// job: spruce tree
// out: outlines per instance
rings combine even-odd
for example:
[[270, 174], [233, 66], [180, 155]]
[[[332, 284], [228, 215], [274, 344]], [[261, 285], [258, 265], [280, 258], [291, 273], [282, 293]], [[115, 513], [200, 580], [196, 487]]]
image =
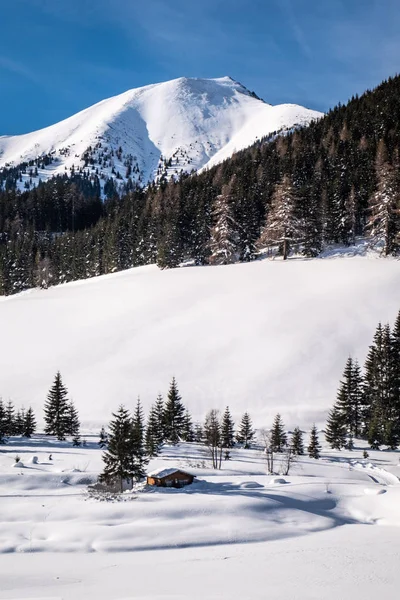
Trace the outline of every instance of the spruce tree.
[[344, 417], [342, 413], [336, 403], [329, 413], [325, 433], [326, 441], [328, 442], [332, 449], [336, 449], [339, 450], [345, 446], [346, 440], [346, 429], [344, 423]]
[[157, 410], [156, 405], [153, 405], [150, 410], [146, 428], [145, 440], [145, 444], [146, 452], [149, 457], [154, 457], [158, 455], [160, 451], [161, 447], [160, 440], [158, 434], [158, 427], [159, 423]]
[[154, 407], [155, 413], [155, 417], [156, 421], [154, 426], [154, 430], [157, 443], [160, 448], [165, 441], [165, 424], [164, 403], [162, 395], [158, 393], [155, 403]]
[[136, 465], [134, 460], [133, 451], [132, 420], [128, 411], [122, 404], [116, 413], [111, 414], [113, 418], [110, 422], [109, 426], [108, 445], [107, 449], [103, 454], [104, 469], [99, 478], [100, 481], [110, 485], [117, 484], [122, 493], [124, 481], [132, 480], [136, 473]]
[[58, 371], [55, 377], [54, 382], [48, 393], [44, 409], [45, 433], [49, 435], [55, 435], [59, 441], [65, 440], [69, 430], [69, 402], [67, 398], [68, 393], [67, 388], [63, 385], [60, 372]]
[[146, 473], [145, 468], [148, 463], [148, 459], [146, 455], [145, 446], [145, 435], [144, 416], [140, 398], [138, 398], [135, 410], [132, 419], [132, 446], [133, 464], [134, 470], [133, 475], [136, 480], [139, 481], [145, 477]]
[[310, 458], [319, 459], [320, 457], [320, 453], [321, 447], [319, 443], [318, 433], [317, 430], [316, 425], [314, 424], [311, 430], [309, 444], [307, 450], [308, 450], [308, 454]]
[[282, 452], [284, 448], [287, 444], [287, 437], [282, 419], [280, 414], [278, 413], [275, 417], [273, 425], [271, 431], [271, 450], [274, 452]]
[[359, 437], [361, 433], [363, 424], [363, 380], [358, 362], [349, 357], [346, 363], [341, 384], [338, 391], [336, 406], [346, 432], [355, 437]]
[[290, 176], [286, 173], [280, 182], [276, 185], [269, 209], [266, 216], [266, 222], [261, 231], [257, 246], [261, 248], [265, 246], [276, 245], [280, 247], [284, 261], [288, 258], [289, 252], [292, 245], [298, 243], [304, 239], [305, 232], [304, 221], [298, 213], [298, 207], [299, 201], [297, 191]]
[[108, 443], [108, 437], [105, 429], [103, 425], [102, 427], [99, 434], [99, 439], [98, 444], [101, 449], [106, 448]]
[[6, 411], [2, 400], [0, 397], [0, 444], [5, 444], [7, 440], [7, 426]]
[[398, 184], [396, 176], [396, 170], [389, 162], [387, 149], [384, 141], [382, 138], [378, 144], [375, 165], [377, 184], [377, 189], [370, 198], [369, 205], [370, 214], [367, 226], [367, 232], [373, 245], [382, 244], [382, 251], [386, 256], [394, 250], [395, 240], [399, 225], [400, 205], [399, 201]]
[[245, 412], [240, 423], [238, 431], [236, 437], [238, 443], [243, 444], [244, 449], [248, 449], [252, 440], [253, 440], [255, 436], [255, 432], [253, 429], [251, 418], [248, 412]]
[[232, 196], [230, 192], [230, 186], [224, 186], [220, 195], [215, 200], [212, 209], [214, 224], [211, 229], [210, 242], [210, 256], [209, 260], [210, 264], [225, 265], [238, 261], [240, 254], [239, 239], [239, 227], [234, 217], [232, 202]]
[[291, 441], [291, 448], [294, 455], [300, 456], [304, 455], [304, 449], [303, 436], [302, 432], [299, 427], [295, 427], [293, 431], [293, 433]]
[[15, 435], [15, 410], [13, 402], [9, 400], [6, 406], [6, 433], [7, 437]]
[[71, 436], [79, 438], [80, 424], [78, 412], [72, 399], [69, 403], [67, 413], [67, 428], [66, 433]]
[[15, 416], [14, 423], [14, 435], [18, 435], [19, 436], [23, 435], [24, 427], [25, 413], [23, 408], [22, 410], [18, 410]]
[[188, 409], [186, 408], [184, 416], [182, 431], [181, 437], [182, 441], [187, 442], [193, 442], [194, 440], [194, 433], [192, 419]]
[[173, 377], [167, 397], [167, 401], [165, 402], [164, 413], [164, 418], [165, 434], [166, 440], [175, 445], [180, 441], [184, 423], [184, 416], [185, 410], [181, 401], [175, 377]]
[[29, 438], [35, 433], [36, 429], [36, 419], [32, 407], [29, 407], [25, 414], [24, 424], [23, 429], [23, 436]]
[[231, 415], [229, 407], [227, 406], [223, 415], [221, 425], [221, 440], [222, 446], [225, 450], [225, 460], [229, 460], [230, 456], [229, 450], [234, 447], [234, 442], [235, 438], [234, 431], [234, 422]]

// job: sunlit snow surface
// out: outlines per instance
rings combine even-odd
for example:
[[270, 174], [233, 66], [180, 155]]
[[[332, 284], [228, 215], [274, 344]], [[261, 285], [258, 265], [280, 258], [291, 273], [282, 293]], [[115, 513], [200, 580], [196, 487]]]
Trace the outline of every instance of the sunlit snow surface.
[[[398, 566], [400, 555], [400, 494], [398, 452], [371, 452], [367, 460], [362, 458], [363, 443], [356, 442], [355, 451], [328, 451], [320, 433], [324, 448], [319, 462], [303, 456], [283, 478], [266, 475], [265, 458], [260, 450], [233, 450], [231, 461], [223, 463], [223, 471], [213, 471], [204, 449], [196, 444], [165, 447], [161, 456], [151, 462], [148, 469], [178, 467], [196, 474], [196, 483], [181, 490], [150, 488], [126, 494], [124, 502], [106, 502], [88, 498], [86, 485], [95, 479], [101, 467], [101, 453], [97, 445], [97, 436], [86, 435], [87, 447], [74, 449], [39, 436], [28, 442], [12, 439], [9, 445], [0, 447], [0, 598], [114, 599], [145, 598], [150, 600], [196, 598], [230, 598], [263, 599], [268, 584], [268, 598], [328, 599], [375, 598], [378, 591], [385, 598], [396, 599], [400, 577]], [[14, 468], [14, 457], [18, 453], [25, 466]], [[38, 463], [33, 465], [32, 456], [37, 456]], [[274, 465], [279, 473], [279, 459]]]
[[308, 427], [315, 421], [322, 426], [333, 402], [346, 359], [350, 355], [363, 362], [378, 321], [393, 323], [400, 307], [400, 261], [381, 259], [373, 255], [369, 257], [275, 260], [262, 260], [251, 263], [217, 267], [188, 267], [161, 271], [155, 266], [142, 267], [112, 275], [0, 299], [0, 392], [4, 399], [12, 398], [17, 405], [33, 405], [40, 420], [46, 395], [58, 368], [86, 425], [102, 426], [121, 402], [132, 408], [139, 394], [147, 411], [159, 392], [166, 394], [172, 375], [176, 377], [183, 399], [196, 419], [201, 419], [211, 407], [222, 409], [228, 404], [237, 420], [248, 409], [257, 427], [266, 426], [279, 410], [287, 425]]

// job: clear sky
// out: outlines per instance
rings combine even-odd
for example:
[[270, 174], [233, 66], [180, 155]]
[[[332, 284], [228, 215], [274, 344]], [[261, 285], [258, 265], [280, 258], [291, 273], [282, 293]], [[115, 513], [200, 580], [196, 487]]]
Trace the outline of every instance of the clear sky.
[[293, 102], [324, 111], [335, 104], [376, 85], [383, 79], [400, 71], [400, 0], [0, 0], [0, 135], [27, 132], [56, 122], [100, 100], [135, 87], [179, 77], [218, 77], [228, 74], [271, 103]]

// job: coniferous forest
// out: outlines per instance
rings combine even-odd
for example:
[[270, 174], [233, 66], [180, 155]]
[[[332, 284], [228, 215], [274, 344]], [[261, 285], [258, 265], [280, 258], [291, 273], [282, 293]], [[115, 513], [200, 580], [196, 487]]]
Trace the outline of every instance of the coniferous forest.
[[351, 244], [357, 236], [365, 236], [386, 255], [398, 253], [400, 243], [400, 162], [400, 77], [396, 76], [360, 97], [354, 97], [344, 106], [338, 105], [322, 119], [289, 134], [262, 140], [208, 171], [140, 189], [128, 185], [123, 196], [119, 197], [111, 181], [104, 187], [106, 198], [100, 198], [99, 180], [75, 173], [70, 177], [59, 177], [22, 192], [17, 190], [18, 171], [4, 168], [0, 176], [0, 294], [8, 295], [33, 287], [42, 287], [96, 276], [155, 262], [162, 268], [175, 267], [182, 261], [191, 260], [196, 264], [226, 264], [231, 262], [252, 260], [260, 248], [275, 245], [286, 259], [293, 247], [309, 257], [317, 256], [327, 244]]

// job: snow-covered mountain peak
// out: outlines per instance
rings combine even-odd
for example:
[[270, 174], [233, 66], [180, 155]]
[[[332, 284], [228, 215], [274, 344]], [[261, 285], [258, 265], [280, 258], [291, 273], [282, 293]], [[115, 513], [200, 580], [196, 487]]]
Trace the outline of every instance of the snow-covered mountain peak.
[[269, 105], [229, 76], [213, 79], [191, 78], [183, 77], [169, 81], [133, 89], [102, 101], [50, 127], [24, 135], [0, 137], [0, 168], [19, 167], [19, 187], [29, 187], [58, 174], [84, 173], [90, 178], [99, 177], [102, 184], [113, 178], [115, 186], [120, 188], [137, 183], [144, 185], [150, 181], [179, 176], [181, 172], [189, 172], [212, 166], [274, 131], [287, 130], [320, 117], [321, 113], [295, 105]]

